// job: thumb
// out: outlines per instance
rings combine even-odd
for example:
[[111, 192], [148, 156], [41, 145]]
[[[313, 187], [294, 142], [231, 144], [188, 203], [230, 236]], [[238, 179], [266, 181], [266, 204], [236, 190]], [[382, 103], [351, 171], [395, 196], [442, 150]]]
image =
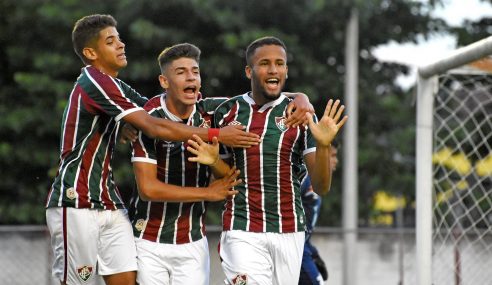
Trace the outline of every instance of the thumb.
[[290, 102], [287, 107], [286, 112], [286, 118], [290, 117], [292, 114], [295, 107], [294, 103], [292, 102]]
[[309, 127], [310, 128], [312, 128], [315, 124], [314, 119], [313, 121], [313, 116], [312, 114], [307, 112], [306, 114], [305, 114], [308, 121]]

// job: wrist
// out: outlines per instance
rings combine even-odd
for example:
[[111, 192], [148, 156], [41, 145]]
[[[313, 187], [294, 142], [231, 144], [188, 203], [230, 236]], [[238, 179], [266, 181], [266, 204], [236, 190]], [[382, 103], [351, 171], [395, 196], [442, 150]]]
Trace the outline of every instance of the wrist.
[[216, 166], [219, 161], [220, 157], [221, 156], [217, 156], [216, 160], [211, 164], [209, 166], [213, 167]]
[[213, 141], [213, 137], [217, 137], [217, 139], [219, 138], [219, 134], [220, 130], [219, 128], [209, 128], [208, 131], [208, 141], [211, 142]]

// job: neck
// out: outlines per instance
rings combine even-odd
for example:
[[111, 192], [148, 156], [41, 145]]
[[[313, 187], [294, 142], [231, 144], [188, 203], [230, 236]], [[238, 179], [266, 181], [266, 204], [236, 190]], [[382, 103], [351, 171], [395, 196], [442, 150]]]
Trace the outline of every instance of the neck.
[[167, 109], [173, 114], [180, 118], [181, 119], [188, 119], [191, 114], [193, 110], [193, 105], [187, 105], [183, 104], [172, 99], [173, 96], [168, 95], [167, 93], [165, 100]]
[[107, 69], [100, 65], [96, 64], [93, 63], [92, 66], [99, 70], [99, 71], [112, 77], [115, 78], [118, 76], [118, 71], [111, 70], [107, 70]]

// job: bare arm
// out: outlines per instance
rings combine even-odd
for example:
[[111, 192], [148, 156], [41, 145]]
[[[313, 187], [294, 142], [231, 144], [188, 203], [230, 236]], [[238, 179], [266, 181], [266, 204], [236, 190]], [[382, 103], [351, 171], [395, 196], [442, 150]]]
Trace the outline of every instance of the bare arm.
[[327, 105], [323, 116], [319, 122], [315, 123], [310, 115], [308, 116], [309, 120], [309, 127], [313, 136], [317, 143], [316, 152], [308, 154], [304, 156], [308, 171], [311, 176], [311, 180], [314, 190], [319, 194], [326, 194], [330, 189], [332, 172], [330, 162], [330, 153], [331, 143], [348, 118], [347, 116], [340, 118], [345, 108], [344, 105], [339, 106], [340, 102], [338, 99], [335, 103], [330, 99]]
[[[140, 130], [149, 137], [154, 138], [158, 138], [169, 141], [185, 141], [190, 138], [194, 134], [198, 135], [201, 139], [208, 141], [208, 129], [188, 126], [184, 124], [171, 121], [166, 119], [158, 118], [149, 115], [146, 111], [140, 110], [131, 113], [122, 118], [123, 120]], [[221, 128], [218, 136], [219, 142], [232, 147], [249, 147], [253, 145], [257, 145], [260, 139], [258, 135], [251, 133], [244, 132], [242, 126], [226, 126], [228, 127]]]
[[139, 194], [142, 200], [147, 201], [189, 202], [204, 201], [220, 201], [237, 194], [238, 191], [231, 189], [243, 181], [236, 179], [240, 172], [232, 168], [223, 178], [215, 181], [207, 187], [202, 187], [199, 189], [196, 187], [185, 187], [164, 183], [157, 178], [157, 165], [155, 164], [143, 162], [134, 162], [133, 165], [135, 175]]

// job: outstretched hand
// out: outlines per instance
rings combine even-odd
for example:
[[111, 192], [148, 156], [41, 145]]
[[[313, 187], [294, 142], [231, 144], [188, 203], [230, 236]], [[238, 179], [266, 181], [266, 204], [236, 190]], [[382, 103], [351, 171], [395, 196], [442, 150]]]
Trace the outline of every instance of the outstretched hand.
[[231, 125], [221, 128], [220, 130], [218, 139], [220, 143], [231, 147], [248, 148], [254, 145], [258, 145], [260, 141], [260, 137], [256, 134], [243, 131], [245, 130], [245, 126], [239, 125]]
[[205, 142], [197, 135], [193, 135], [193, 139], [188, 140], [188, 145], [187, 150], [191, 153], [197, 156], [193, 157], [189, 157], [187, 161], [193, 162], [197, 162], [201, 164], [208, 165], [212, 165], [216, 163], [219, 159], [219, 145], [217, 137], [213, 137], [212, 144]]
[[240, 172], [240, 171], [233, 167], [226, 175], [220, 179], [218, 179], [211, 183], [207, 189], [208, 193], [208, 197], [207, 201], [220, 201], [226, 199], [230, 199], [234, 197], [238, 192], [232, 188], [243, 182], [242, 180], [237, 178]]
[[318, 124], [314, 122], [312, 116], [309, 114], [305, 114], [308, 118], [310, 131], [317, 142], [318, 146], [329, 146], [339, 131], [343, 126], [347, 120], [348, 116], [341, 117], [345, 107], [344, 105], [340, 105], [340, 100], [336, 100], [333, 104], [333, 99], [330, 99], [327, 104], [323, 117], [319, 120]]

